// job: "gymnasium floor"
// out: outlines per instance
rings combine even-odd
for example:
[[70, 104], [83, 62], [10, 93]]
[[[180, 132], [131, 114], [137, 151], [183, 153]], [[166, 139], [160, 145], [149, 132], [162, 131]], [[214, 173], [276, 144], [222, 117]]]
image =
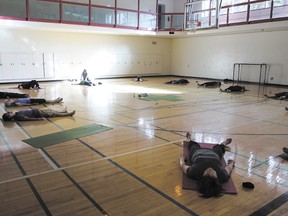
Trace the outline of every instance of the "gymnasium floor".
[[[64, 97], [63, 104], [46, 106], [51, 108], [58, 109], [66, 107], [70, 110], [76, 110], [75, 117], [53, 118], [43, 121], [2, 123], [0, 141], [1, 154], [0, 159], [0, 215], [97, 215], [126, 216], [147, 215], [151, 216], [172, 215], [228, 215], [288, 215], [288, 161], [278, 157], [284, 146], [288, 147], [288, 112], [284, 109], [288, 102], [264, 98], [264, 94], [272, 95], [277, 92], [288, 91], [284, 87], [260, 86], [253, 84], [245, 84], [247, 91], [243, 93], [221, 93], [218, 88], [198, 88], [195, 81], [204, 82], [208, 80], [190, 79], [189, 85], [168, 85], [163, 83], [180, 77], [146, 78], [145, 82], [135, 82], [131, 79], [113, 79], [99, 80], [103, 85], [89, 86], [73, 85], [69, 82], [54, 82], [40, 83], [43, 89], [36, 91], [25, 90], [33, 97], [42, 97], [49, 99]], [[233, 139], [230, 149], [225, 156], [226, 160], [232, 157], [236, 162], [236, 166], [232, 174], [232, 178], [237, 190], [237, 195], [226, 194], [219, 198], [204, 199], [199, 197], [196, 191], [182, 189], [182, 173], [179, 167], [179, 159], [182, 154], [182, 143], [185, 139], [186, 132], [190, 132], [197, 142], [218, 143], [229, 137]], [[26, 144], [23, 140], [94, 124], [106, 126], [108, 130], [38, 149]], [[12, 84], [1, 84], [0, 90], [18, 92]], [[244, 190], [241, 183], [247, 181], [252, 182], [256, 187], [252, 190]], [[1, 117], [5, 110], [3, 103], [1, 103]], [[19, 107], [8, 110], [16, 111], [25, 108]], [[137, 97], [146, 92], [148, 97]], [[230, 85], [224, 84], [221, 88], [225, 88]], [[34, 106], [41, 109], [45, 106]]]

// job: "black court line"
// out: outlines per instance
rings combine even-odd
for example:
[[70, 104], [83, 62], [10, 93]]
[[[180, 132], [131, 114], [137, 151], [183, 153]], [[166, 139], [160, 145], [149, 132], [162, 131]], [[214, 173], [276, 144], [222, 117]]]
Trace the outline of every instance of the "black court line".
[[[181, 204], [150, 184], [137, 176], [111, 159], [107, 160], [122, 170], [142, 183], [146, 186], [158, 193], [160, 195], [184, 210], [191, 215], [199, 216], [196, 213], [189, 209], [185, 206]], [[283, 202], [282, 194], [281, 198], [277, 198], [262, 208], [255, 212], [250, 215], [253, 216], [263, 216], [268, 214], [268, 211], [272, 212], [286, 202], [288, 201]], [[79, 185], [66, 171], [62, 171], [64, 174], [87, 198], [103, 215], [108, 215], [106, 211]], [[92, 147], [86, 143], [78, 139], [77, 140], [90, 149], [103, 157], [107, 157], [106, 156]], [[54, 159], [43, 149], [42, 149], [48, 157], [60, 167]], [[183, 131], [171, 130], [167, 130], [163, 129], [166, 131], [174, 132], [185, 132]], [[284, 199], [288, 199], [288, 193], [284, 198]], [[140, 129], [142, 128], [139, 128], [135, 127], [135, 128]], [[161, 129], [155, 129], [158, 130], [163, 130]]]
[[[30, 188], [34, 194], [37, 200], [46, 214], [48, 216], [52, 215], [42, 198], [36, 189], [32, 182], [29, 178], [27, 178], [25, 179]], [[23, 176], [26, 176], [27, 174], [23, 167], [17, 158], [10, 146], [5, 139], [5, 144], [9, 150], [10, 153], [17, 165]], [[2, 137], [2, 134], [1, 135]]]
[[[91, 203], [105, 216], [109, 216], [109, 215], [95, 200], [80, 186], [65, 170], [61, 170], [62, 173], [74, 184], [77, 188]], [[42, 148], [41, 149], [52, 162], [59, 168], [61, 168], [61, 167], [51, 156], [51, 155]]]
[[265, 216], [271, 213], [282, 205], [288, 201], [288, 191], [277, 198], [267, 204], [258, 210], [249, 215], [251, 216]]
[[[75, 185], [78, 189], [94, 206], [105, 216], [109, 216], [109, 214], [92, 198], [76, 181], [64, 170], [62, 170], [62, 171], [67, 178]], [[29, 178], [26, 179], [26, 180], [34, 193], [37, 199], [48, 216], [52, 215], [48, 208], [39, 194]], [[13, 152], [8, 144], [6, 144], [11, 151], [10, 152], [12, 151], [11, 155], [12, 155], [22, 173], [23, 173], [24, 176], [27, 175], [25, 171], [16, 157]], [[62, 167], [43, 149], [45, 148], [41, 148], [41, 149], [52, 162], [59, 168]], [[27, 136], [31, 137], [29, 133], [18, 123], [20, 122], [16, 122], [17, 125], [24, 131]], [[53, 122], [49, 119], [46, 119], [50, 122], [59, 128], [63, 130], [63, 128], [62, 128]]]
[[[193, 216], [198, 216], [198, 214], [197, 214], [188, 208], [170, 197], [161, 191], [150, 184], [139, 177], [128, 170], [117, 163], [111, 159], [108, 159], [108, 161], [115, 165], [117, 167], [136, 179], [137, 180], [144, 184], [144, 185], [148, 187], [159, 194], [160, 195], [176, 205], [188, 213]], [[86, 143], [80, 140], [78, 141], [80, 142], [87, 147], [104, 158], [106, 157], [106, 156]]]

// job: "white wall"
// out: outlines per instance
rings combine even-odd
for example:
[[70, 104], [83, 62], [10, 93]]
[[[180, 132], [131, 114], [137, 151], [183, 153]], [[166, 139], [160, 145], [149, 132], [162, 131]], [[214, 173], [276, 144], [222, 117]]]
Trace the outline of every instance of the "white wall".
[[[79, 77], [84, 68], [88, 69], [88, 73], [93, 77], [106, 77], [144, 75], [154, 75], [169, 74], [171, 67], [171, 39], [133, 36], [108, 35], [84, 32], [69, 32], [46, 30], [12, 29], [1, 28], [0, 31], [0, 64], [1, 62], [1, 55], [5, 57], [7, 55], [13, 54], [18, 58], [16, 54], [43, 54], [48, 57], [51, 65], [51, 53], [54, 57], [55, 78]], [[9, 61], [3, 62], [0, 68], [0, 82], [7, 79], [7, 73], [11, 73], [6, 69], [13, 63], [13, 69], [16, 69], [17, 60], [9, 57]], [[20, 68], [16, 73], [15, 80], [20, 77], [28, 78]], [[28, 64], [24, 59], [18, 63], [23, 68]], [[50, 79], [53, 73], [50, 70], [48, 79]], [[39, 75], [43, 72], [39, 72]]]
[[[197, 34], [189, 38], [185, 38], [173, 39], [172, 44], [172, 74], [178, 75], [216, 79], [223, 79], [228, 78], [232, 79], [233, 75], [233, 67], [234, 63], [264, 63], [268, 64], [268, 70], [267, 79], [268, 83], [288, 85], [288, 45], [287, 41], [288, 35], [288, 30], [287, 27], [283, 29], [262, 29], [262, 31], [242, 32], [227, 32], [223, 35], [216, 35], [218, 30], [214, 30], [214, 34], [201, 35], [197, 36]], [[258, 66], [253, 66], [246, 68], [244, 66], [241, 79], [247, 81], [258, 82], [258, 79], [260, 71]]]

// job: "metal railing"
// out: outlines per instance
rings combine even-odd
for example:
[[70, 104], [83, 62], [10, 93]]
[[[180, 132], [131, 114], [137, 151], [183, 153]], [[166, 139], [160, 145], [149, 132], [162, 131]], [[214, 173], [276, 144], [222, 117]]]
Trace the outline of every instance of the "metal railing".
[[[150, 31], [183, 31], [184, 13], [160, 13], [140, 10], [139, 5], [137, 10], [118, 8], [114, 6], [93, 5], [90, 0], [88, 4], [65, 1], [53, 0], [19, 0], [17, 1], [11, 1], [15, 4], [0, 5], [0, 19], [18, 20], [22, 20], [40, 22], [61, 23], [94, 26], [114, 28], [130, 29]], [[220, 27], [235, 25], [240, 25], [263, 22], [267, 22], [284, 20], [288, 20], [288, 2], [285, 1], [283, 5], [274, 4], [274, 1], [258, 0], [259, 1], [246, 2], [230, 5], [225, 5], [221, 7], [219, 18], [219, 23]], [[207, 14], [211, 16], [213, 8], [210, 8]], [[157, 11], [157, 4], [155, 10], [152, 11]]]

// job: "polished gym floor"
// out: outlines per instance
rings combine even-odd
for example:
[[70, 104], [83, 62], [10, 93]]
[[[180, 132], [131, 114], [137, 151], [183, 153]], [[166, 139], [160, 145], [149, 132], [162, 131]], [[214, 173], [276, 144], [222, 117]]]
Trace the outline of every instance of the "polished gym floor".
[[[43, 121], [11, 122], [2, 122], [0, 138], [0, 215], [7, 216], [18, 215], [91, 215], [130, 216], [147, 215], [152, 216], [209, 215], [288, 215], [288, 161], [280, 157], [283, 147], [288, 147], [288, 113], [285, 109], [288, 102], [265, 98], [264, 94], [270, 95], [287, 90], [287, 87], [241, 83], [248, 90], [243, 93], [221, 93], [218, 88], [205, 88], [197, 86], [196, 81], [202, 83], [210, 80], [187, 78], [190, 83], [186, 85], [170, 85], [164, 83], [182, 77], [148, 77], [142, 82], [135, 82], [133, 78], [103, 79], [95, 81], [96, 86], [82, 86], [68, 81], [40, 83], [41, 90], [21, 90], [33, 97], [51, 99], [63, 97], [63, 103], [51, 105], [39, 105], [32, 108], [46, 108], [76, 110], [74, 117], [52, 118]], [[225, 194], [218, 198], [202, 199], [195, 190], [182, 189], [182, 172], [179, 166], [179, 159], [182, 154], [182, 146], [186, 132], [190, 132], [197, 142], [212, 143], [219, 143], [227, 138], [232, 138], [229, 151], [225, 155], [226, 160], [231, 158], [236, 161], [235, 168], [232, 173], [232, 178], [237, 190], [238, 194]], [[95, 124], [107, 127], [110, 129], [86, 136], [40, 148], [33, 147], [22, 141]], [[0, 84], [0, 91], [20, 92], [14, 88], [18, 84]], [[0, 109], [2, 114], [7, 111], [16, 111], [32, 107], [5, 108], [2, 99]], [[252, 191], [242, 187], [242, 182], [252, 182], [255, 187]], [[223, 84], [220, 88], [224, 89], [232, 84]]]

